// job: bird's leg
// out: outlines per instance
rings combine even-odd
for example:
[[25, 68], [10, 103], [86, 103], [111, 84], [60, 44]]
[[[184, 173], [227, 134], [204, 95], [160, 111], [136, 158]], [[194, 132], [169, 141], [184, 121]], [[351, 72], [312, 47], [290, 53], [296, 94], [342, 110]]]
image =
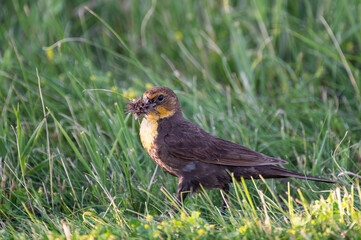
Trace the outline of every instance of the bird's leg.
[[222, 210], [225, 210], [227, 207], [228, 196], [229, 190], [229, 185], [227, 184], [222, 188], [220, 189], [224, 192], [222, 204]]
[[[188, 184], [188, 181], [184, 181], [186, 180], [182, 177], [180, 177], [179, 180], [177, 194], [177, 205], [180, 207], [182, 207], [183, 203], [187, 196], [190, 192], [191, 188], [190, 184]], [[176, 207], [174, 206], [172, 206], [172, 209], [176, 212], [178, 212]]]

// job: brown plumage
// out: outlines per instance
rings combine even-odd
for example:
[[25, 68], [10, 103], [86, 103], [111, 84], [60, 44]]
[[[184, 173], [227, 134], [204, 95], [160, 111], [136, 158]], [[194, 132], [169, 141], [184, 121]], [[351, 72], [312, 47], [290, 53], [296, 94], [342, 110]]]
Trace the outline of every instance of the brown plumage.
[[142, 98], [129, 103], [126, 110], [136, 115], [143, 115], [144, 117], [141, 124], [140, 133], [141, 140], [144, 147], [152, 158], [163, 170], [179, 178], [179, 182], [177, 198], [181, 203], [189, 193], [198, 190], [201, 185], [205, 188], [219, 188], [227, 193], [229, 189], [228, 184], [233, 180], [229, 173], [234, 175], [235, 179], [240, 180], [242, 177], [246, 179], [255, 178], [260, 178], [260, 174], [263, 178], [286, 178], [291, 177], [329, 183], [335, 183], [334, 181], [305, 175], [287, 170], [280, 167], [274, 166], [274, 164], [286, 164], [286, 161], [256, 152], [238, 144], [225, 140], [219, 138], [210, 134], [198, 126], [187, 120], [183, 117], [179, 101], [176, 95], [171, 89], [164, 87], [154, 87], [144, 93]]

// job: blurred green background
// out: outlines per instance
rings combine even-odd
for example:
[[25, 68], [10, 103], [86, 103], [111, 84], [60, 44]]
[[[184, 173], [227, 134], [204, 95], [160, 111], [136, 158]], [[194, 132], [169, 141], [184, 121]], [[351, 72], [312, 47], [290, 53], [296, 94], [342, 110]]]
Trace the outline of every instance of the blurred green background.
[[[49, 239], [126, 238], [254, 238], [320, 238], [356, 237], [361, 229], [360, 187], [357, 180], [361, 172], [361, 84], [360, 80], [361, 2], [357, 0], [323, 1], [252, 0], [244, 1], [167, 1], [163, 0], [143, 1], [138, 0], [72, 1], [50, 0], [28, 1], [3, 1], [0, 15], [0, 238], [39, 238]], [[139, 123], [124, 112], [125, 102], [140, 95], [148, 88], [159, 85], [167, 86], [176, 92], [181, 102], [185, 117], [215, 135], [238, 143], [260, 152], [289, 161], [287, 169], [339, 181], [336, 185], [294, 180], [287, 181], [271, 180], [242, 183], [233, 185], [229, 208], [222, 214], [220, 208], [222, 197], [219, 191], [200, 192], [187, 200], [182, 213], [167, 215], [177, 188], [177, 179], [162, 172], [141, 147], [138, 134]]]

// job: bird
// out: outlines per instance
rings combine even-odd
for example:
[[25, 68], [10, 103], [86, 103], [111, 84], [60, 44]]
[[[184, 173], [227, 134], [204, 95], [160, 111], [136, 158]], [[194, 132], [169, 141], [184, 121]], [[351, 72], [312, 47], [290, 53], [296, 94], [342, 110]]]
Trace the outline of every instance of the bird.
[[[128, 103], [126, 107], [126, 112], [134, 114], [136, 118], [143, 117], [140, 126], [139, 133], [141, 142], [144, 148], [153, 160], [157, 164], [166, 172], [178, 178], [178, 187], [176, 197], [178, 206], [181, 206], [189, 193], [196, 192], [202, 188], [207, 189], [219, 188], [227, 197], [229, 190], [229, 185], [232, 181], [232, 175], [238, 182], [242, 178], [246, 179], [273, 178], [295, 178], [330, 183], [335, 183], [335, 181], [307, 175], [291, 171], [275, 165], [288, 163], [287, 161], [257, 152], [236, 143], [219, 138], [209, 133], [197, 125], [188, 120], [183, 116], [180, 102], [177, 96], [170, 88], [162, 86], [156, 86], [144, 92], [143, 96]], [[223, 199], [222, 207], [225, 208], [227, 199]]]

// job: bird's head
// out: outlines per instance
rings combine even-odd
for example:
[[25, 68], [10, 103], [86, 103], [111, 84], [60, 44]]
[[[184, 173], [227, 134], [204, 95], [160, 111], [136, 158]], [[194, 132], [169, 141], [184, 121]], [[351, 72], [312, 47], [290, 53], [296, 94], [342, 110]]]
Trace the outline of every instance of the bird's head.
[[175, 93], [170, 89], [166, 87], [153, 87], [145, 92], [143, 95], [143, 98], [138, 98], [138, 99], [128, 103], [127, 107], [127, 111], [133, 113], [136, 118], [140, 115], [145, 115], [146, 118], [159, 119], [167, 118], [179, 113], [181, 113], [181, 109], [179, 101]]

